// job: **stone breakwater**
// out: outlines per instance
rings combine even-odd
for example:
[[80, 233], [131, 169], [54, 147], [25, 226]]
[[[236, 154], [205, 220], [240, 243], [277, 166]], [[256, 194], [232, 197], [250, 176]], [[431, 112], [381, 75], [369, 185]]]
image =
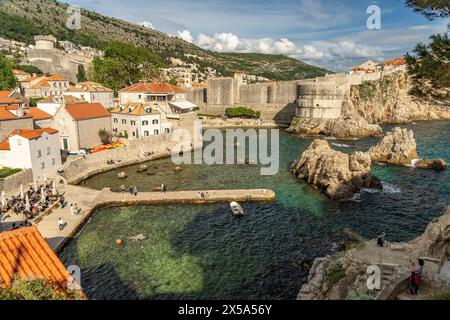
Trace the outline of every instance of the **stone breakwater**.
[[[65, 185], [65, 198], [72, 203], [79, 203], [81, 210], [80, 214], [72, 215], [68, 207], [63, 209], [59, 208], [49, 215], [44, 217], [37, 225], [40, 232], [46, 238], [50, 245], [55, 251], [59, 251], [65, 244], [69, 240], [75, 236], [83, 225], [88, 221], [93, 212], [101, 208], [111, 206], [148, 205], [184, 203], [189, 203], [202, 205], [219, 202], [227, 202], [236, 201], [240, 202], [251, 201], [274, 201], [276, 196], [274, 191], [266, 189], [215, 190], [185, 191], [163, 192], [140, 192], [137, 196], [133, 196], [128, 193], [115, 193], [106, 188], [99, 192], [85, 188], [69, 185]], [[61, 217], [68, 224], [61, 232], [58, 228], [58, 219]], [[200, 191], [207, 195], [205, 199], [197, 197]]]
[[[170, 157], [176, 148], [179, 142], [173, 140], [171, 134], [166, 134], [130, 141], [128, 145], [124, 147], [104, 151], [84, 156], [78, 156], [74, 158], [69, 158], [63, 166], [63, 177], [71, 184], [78, 184], [84, 180], [94, 175], [104, 172], [131, 165], [162, 158]], [[191, 145], [189, 150], [185, 147], [183, 147], [184, 152], [203, 147], [203, 142], [199, 139], [195, 140], [194, 135], [191, 133]], [[111, 160], [115, 162], [112, 164], [107, 164]]]

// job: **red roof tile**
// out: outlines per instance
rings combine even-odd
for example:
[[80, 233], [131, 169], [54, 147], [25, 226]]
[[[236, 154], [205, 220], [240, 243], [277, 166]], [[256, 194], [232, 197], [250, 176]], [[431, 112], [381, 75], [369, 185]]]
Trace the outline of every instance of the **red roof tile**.
[[186, 92], [182, 89], [173, 85], [165, 83], [151, 83], [142, 82], [135, 84], [121, 90], [118, 92], [135, 92], [158, 93], [165, 94], [176, 93], [182, 93]]
[[59, 289], [67, 289], [67, 281], [73, 280], [62, 263], [39, 232], [35, 227], [29, 227], [12, 231], [0, 233], [0, 279], [4, 288], [10, 286], [16, 274], [22, 278], [42, 278], [50, 282]]
[[25, 112], [31, 116], [34, 120], [42, 120], [51, 119], [52, 117], [51, 115], [46, 112], [42, 110], [37, 107], [32, 107], [25, 111]]
[[10, 95], [11, 95], [15, 92], [13, 91], [0, 91], [0, 97], [10, 97]]
[[66, 107], [67, 112], [71, 115], [74, 120], [84, 120], [97, 118], [110, 117], [110, 112], [106, 109], [105, 109], [103, 105], [99, 103], [78, 103], [74, 104], [67, 104]]
[[47, 132], [49, 134], [53, 134], [58, 133], [58, 130], [51, 128], [43, 128], [41, 129], [30, 130], [26, 129], [18, 129], [11, 132], [8, 136], [4, 138], [2, 142], [0, 142], [0, 150], [10, 150], [9, 138], [13, 136], [18, 135], [26, 139], [31, 140], [39, 138], [42, 136], [43, 132]]

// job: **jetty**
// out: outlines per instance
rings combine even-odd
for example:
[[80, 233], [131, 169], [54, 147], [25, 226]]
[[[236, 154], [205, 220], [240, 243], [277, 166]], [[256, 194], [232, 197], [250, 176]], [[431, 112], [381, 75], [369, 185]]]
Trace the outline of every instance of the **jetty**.
[[[233, 201], [241, 202], [252, 201], [274, 201], [276, 196], [274, 191], [267, 189], [246, 189], [224, 190], [202, 190], [186, 191], [156, 192], [140, 192], [135, 196], [128, 193], [113, 192], [108, 188], [99, 191], [77, 186], [69, 185], [60, 186], [60, 189], [64, 189], [64, 196], [69, 204], [76, 203], [81, 210], [78, 214], [71, 214], [70, 205], [63, 208], [58, 207], [49, 214], [45, 216], [34, 224], [35, 225], [54, 251], [58, 252], [67, 242], [77, 234], [89, 219], [93, 212], [101, 208], [112, 206], [142, 205], [149, 205], [186, 203], [202, 205], [221, 202], [226, 203]], [[59, 218], [62, 218], [66, 224], [63, 230], [59, 230], [58, 225]], [[204, 198], [199, 197], [200, 193], [205, 194]]]

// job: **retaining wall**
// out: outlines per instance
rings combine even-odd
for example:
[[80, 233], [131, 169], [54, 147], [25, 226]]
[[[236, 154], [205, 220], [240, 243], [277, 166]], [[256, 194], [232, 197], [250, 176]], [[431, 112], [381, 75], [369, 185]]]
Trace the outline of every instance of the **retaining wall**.
[[33, 174], [31, 169], [25, 169], [13, 175], [0, 180], [0, 190], [9, 193], [18, 191], [20, 188], [21, 183], [24, 187], [24, 191], [28, 186], [29, 184], [33, 183], [34, 179], [33, 178]]

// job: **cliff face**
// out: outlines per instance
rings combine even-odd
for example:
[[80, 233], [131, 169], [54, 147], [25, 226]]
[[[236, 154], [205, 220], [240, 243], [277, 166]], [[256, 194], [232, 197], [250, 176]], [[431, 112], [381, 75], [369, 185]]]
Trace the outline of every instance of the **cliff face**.
[[346, 199], [350, 198], [363, 187], [368, 188], [381, 188], [381, 184], [379, 180], [371, 175], [371, 160], [368, 154], [361, 152], [355, 152], [350, 155], [331, 149], [327, 141], [316, 139], [302, 154], [298, 160], [291, 166], [291, 172], [299, 178], [306, 181], [316, 188], [323, 191], [326, 195], [333, 199]]
[[380, 80], [367, 81], [362, 84], [350, 86], [342, 104], [341, 115], [339, 119], [325, 119], [295, 118], [286, 132], [309, 136], [324, 135], [343, 139], [357, 137], [377, 136], [382, 134], [382, 128], [377, 124], [386, 123], [403, 124], [421, 120], [427, 120], [450, 119], [450, 106], [440, 105], [433, 105], [412, 96], [408, 93], [411, 87], [409, 78], [406, 73], [399, 71], [384, 76]]
[[298, 296], [298, 300], [310, 300], [367, 299], [375, 299], [381, 291], [368, 289], [366, 283], [368, 277], [367, 267], [378, 263], [381, 253], [383, 257], [382, 271], [393, 267], [388, 278], [383, 272], [383, 288], [387, 288], [388, 292], [382, 291], [384, 297], [390, 297], [389, 289], [403, 277], [400, 275], [408, 274], [410, 262], [420, 257], [426, 257], [423, 277], [424, 281], [432, 281], [435, 288], [444, 287], [450, 284], [441, 278], [437, 277], [439, 268], [436, 262], [450, 255], [450, 206], [440, 218], [430, 223], [423, 234], [410, 242], [400, 243], [386, 243], [384, 248], [378, 247], [375, 240], [363, 242], [351, 250], [316, 259], [311, 267], [307, 283], [303, 285]]
[[350, 117], [361, 116], [369, 122], [374, 124], [385, 123], [397, 123], [395, 124], [409, 123], [413, 121], [424, 120], [450, 119], [450, 106], [444, 106], [432, 105], [411, 95], [408, 93], [411, 88], [410, 80], [406, 73], [402, 72], [396, 72], [385, 76], [381, 79], [376, 81], [368, 81], [356, 86], [351, 86], [349, 98], [343, 103], [342, 114], [343, 117]]

